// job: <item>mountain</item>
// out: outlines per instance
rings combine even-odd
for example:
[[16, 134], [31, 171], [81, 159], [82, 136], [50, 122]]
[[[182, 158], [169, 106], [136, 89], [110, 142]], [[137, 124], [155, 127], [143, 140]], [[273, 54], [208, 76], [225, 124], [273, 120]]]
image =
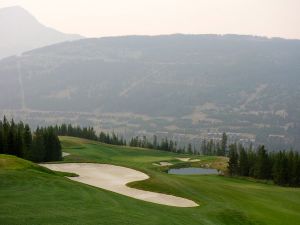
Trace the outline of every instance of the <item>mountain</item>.
[[46, 27], [38, 22], [35, 18], [24, 9], [20, 7], [17, 6], [13, 7], [4, 8], [0, 9], [0, 31], [1, 35], [0, 50], [0, 58], [2, 58], [17, 54], [33, 49], [61, 42], [79, 39], [84, 38], [79, 35], [67, 34], [62, 33], [51, 28]]
[[299, 146], [300, 122], [300, 41], [283, 39], [233, 35], [183, 35], [110, 37], [95, 39], [86, 39], [53, 45], [27, 52], [19, 56], [11, 57], [0, 61], [0, 107], [32, 120], [47, 121], [70, 121], [98, 126], [102, 129], [113, 130], [129, 134], [151, 134], [159, 132], [160, 134], [196, 142], [205, 137], [218, 139], [223, 131], [228, 132], [233, 140], [259, 143], [273, 143], [278, 148], [284, 146]]

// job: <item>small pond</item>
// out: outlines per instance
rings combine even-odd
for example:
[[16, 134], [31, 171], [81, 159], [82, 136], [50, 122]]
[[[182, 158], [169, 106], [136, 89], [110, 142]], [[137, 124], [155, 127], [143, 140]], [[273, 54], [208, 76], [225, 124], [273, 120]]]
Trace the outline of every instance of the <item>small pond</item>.
[[217, 172], [219, 171], [215, 169], [203, 168], [198, 168], [191, 167], [187, 168], [180, 168], [170, 169], [168, 170], [168, 174], [176, 174], [183, 175], [200, 174], [204, 175], [215, 174], [220, 174]]

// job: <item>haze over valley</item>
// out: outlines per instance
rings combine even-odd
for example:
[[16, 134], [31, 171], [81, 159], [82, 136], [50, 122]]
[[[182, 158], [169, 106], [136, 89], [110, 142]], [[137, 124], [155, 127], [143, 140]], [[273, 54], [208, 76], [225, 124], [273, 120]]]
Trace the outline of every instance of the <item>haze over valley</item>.
[[270, 39], [261, 37], [236, 35], [191, 35], [176, 34], [160, 36], [133, 36], [94, 38], [62, 43], [26, 52], [21, 55], [4, 59], [0, 62], [1, 88], [0, 105], [3, 113], [12, 112], [17, 118], [30, 120], [34, 124], [42, 123], [71, 122], [86, 125], [92, 125], [100, 130], [114, 131], [127, 137], [157, 134], [197, 144], [204, 138], [220, 138], [222, 132], [232, 133], [232, 141], [240, 140], [246, 143], [263, 144], [279, 149], [283, 147], [299, 147], [299, 119], [300, 107], [299, 103], [300, 41], [275, 38]]

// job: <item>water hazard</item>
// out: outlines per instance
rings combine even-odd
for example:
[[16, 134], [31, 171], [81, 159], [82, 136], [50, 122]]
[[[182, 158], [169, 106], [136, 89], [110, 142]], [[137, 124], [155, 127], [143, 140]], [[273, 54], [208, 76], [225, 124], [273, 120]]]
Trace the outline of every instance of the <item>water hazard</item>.
[[188, 175], [195, 174], [209, 175], [210, 174], [219, 174], [218, 170], [214, 169], [204, 168], [198, 168], [190, 167], [188, 168], [178, 168], [170, 169], [169, 168], [168, 173], [171, 174]]

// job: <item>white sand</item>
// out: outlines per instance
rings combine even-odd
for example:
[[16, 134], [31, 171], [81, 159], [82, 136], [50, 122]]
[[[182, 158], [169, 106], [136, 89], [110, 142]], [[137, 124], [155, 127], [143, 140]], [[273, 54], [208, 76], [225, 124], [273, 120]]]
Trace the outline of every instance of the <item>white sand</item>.
[[195, 162], [202, 161], [200, 159], [196, 159], [186, 158], [175, 158], [177, 159], [184, 162]]
[[166, 162], [160, 162], [160, 165], [163, 166], [169, 166], [174, 164], [167, 162]]
[[190, 159], [191, 158], [175, 158], [181, 161], [188, 162]]
[[159, 162], [159, 165], [158, 163], [154, 163], [151, 165], [160, 166], [170, 166], [174, 164], [167, 162]]
[[190, 159], [189, 162], [198, 162], [202, 160], [199, 159]]
[[66, 163], [62, 164], [40, 164], [52, 170], [75, 173], [79, 175], [79, 177], [69, 177], [69, 179], [87, 184], [114, 192], [134, 198], [155, 203], [171, 206], [180, 207], [194, 207], [199, 206], [195, 202], [187, 199], [170, 195], [140, 190], [132, 188], [126, 186], [126, 184], [135, 181], [139, 181], [149, 179], [148, 175], [138, 171], [129, 168], [118, 166], [111, 165], [107, 164], [83, 163]]
[[70, 155], [70, 153], [62, 152], [62, 157], [64, 157]]

